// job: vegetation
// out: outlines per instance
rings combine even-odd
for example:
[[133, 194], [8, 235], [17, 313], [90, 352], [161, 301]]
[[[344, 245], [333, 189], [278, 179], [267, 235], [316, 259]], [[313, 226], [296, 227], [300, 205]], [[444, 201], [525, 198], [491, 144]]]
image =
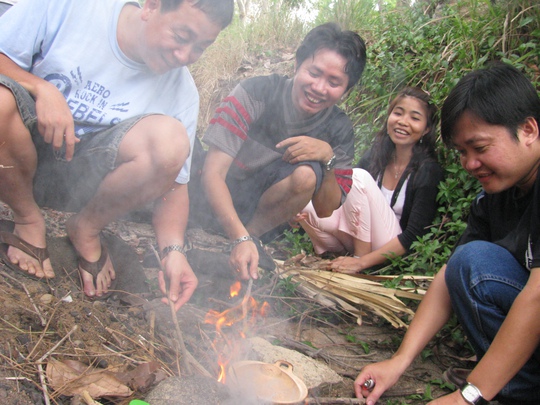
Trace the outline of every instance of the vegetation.
[[[281, 52], [293, 52], [307, 31], [316, 25], [329, 21], [336, 21], [346, 28], [357, 31], [366, 41], [368, 48], [368, 63], [361, 85], [352, 90], [342, 105], [354, 122], [356, 134], [356, 150], [357, 160], [369, 145], [373, 135], [381, 126], [387, 103], [399, 89], [408, 85], [420, 86], [431, 94], [436, 104], [440, 106], [450, 90], [466, 72], [479, 68], [496, 59], [510, 63], [523, 71], [540, 87], [540, 4], [531, 0], [417, 0], [411, 4], [405, 0], [253, 0], [249, 3], [243, 0], [248, 10], [242, 19], [238, 18], [223, 34], [205, 57], [194, 68], [194, 76], [206, 93], [202, 95], [203, 106], [211, 111], [223, 96], [217, 90], [226, 81], [231, 81], [243, 58], [261, 55], [268, 57]], [[454, 151], [446, 149], [441, 143], [439, 149], [440, 162], [446, 169], [447, 178], [440, 187], [439, 198], [440, 207], [438, 217], [427, 235], [413, 245], [413, 253], [409, 257], [392, 260], [389, 265], [377, 271], [386, 274], [434, 274], [446, 261], [457, 239], [464, 228], [470, 202], [480, 189], [478, 183], [464, 172]], [[302, 7], [316, 17], [308, 21], [300, 19]], [[296, 248], [302, 244], [298, 234], [290, 234]], [[207, 123], [204, 108], [200, 120]]]

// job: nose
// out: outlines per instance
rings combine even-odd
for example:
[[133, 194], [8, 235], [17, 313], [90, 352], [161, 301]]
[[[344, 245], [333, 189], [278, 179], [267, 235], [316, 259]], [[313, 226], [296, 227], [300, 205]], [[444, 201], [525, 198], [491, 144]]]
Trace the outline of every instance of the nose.
[[409, 122], [409, 120], [407, 116], [405, 115], [401, 115], [397, 121], [398, 125], [407, 126], [408, 126]]
[[476, 170], [480, 167], [481, 167], [481, 163], [474, 155], [470, 154], [466, 156], [465, 155], [461, 155], [460, 159], [462, 167], [469, 172], [472, 172]]
[[326, 80], [325, 80], [322, 78], [316, 78], [312, 84], [312, 87], [313, 91], [321, 95], [324, 95], [326, 92]]
[[196, 58], [194, 58], [192, 48], [189, 46], [183, 46], [175, 49], [173, 54], [177, 62], [179, 67], [190, 65], [196, 61]]

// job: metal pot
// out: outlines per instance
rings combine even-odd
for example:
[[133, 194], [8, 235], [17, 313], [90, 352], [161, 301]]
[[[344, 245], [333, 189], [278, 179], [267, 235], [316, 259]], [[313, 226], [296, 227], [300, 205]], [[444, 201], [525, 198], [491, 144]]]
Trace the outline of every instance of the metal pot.
[[304, 382], [293, 373], [293, 365], [285, 360], [280, 360], [273, 364], [255, 361], [241, 361], [233, 364], [229, 367], [227, 375], [227, 384], [231, 390], [244, 399], [249, 403], [253, 402], [260, 403], [265, 403], [277, 405], [286, 405], [302, 403], [306, 398], [308, 394], [308, 390]]

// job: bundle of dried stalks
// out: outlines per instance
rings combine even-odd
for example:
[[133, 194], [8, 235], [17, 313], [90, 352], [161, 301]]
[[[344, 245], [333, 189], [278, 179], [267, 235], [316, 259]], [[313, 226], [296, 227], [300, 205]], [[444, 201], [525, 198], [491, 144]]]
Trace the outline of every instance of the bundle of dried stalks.
[[[357, 318], [357, 323], [361, 325], [363, 310], [368, 310], [384, 318], [395, 327], [399, 328], [408, 326], [399, 316], [404, 315], [412, 315], [415, 313], [400, 299], [421, 300], [427, 289], [419, 285], [413, 288], [408, 287], [388, 288], [383, 285], [384, 281], [397, 278], [399, 276], [375, 276], [358, 274], [352, 275], [332, 272], [325, 270], [330, 262], [326, 260], [320, 260], [310, 263], [308, 268], [301, 259], [282, 262], [277, 262], [281, 278], [290, 278], [291, 282], [298, 283], [297, 290], [311, 298], [316, 299], [319, 303], [328, 307], [338, 307]], [[401, 286], [406, 281], [413, 281], [417, 283], [423, 283], [431, 281], [433, 277], [421, 276], [401, 276]]]

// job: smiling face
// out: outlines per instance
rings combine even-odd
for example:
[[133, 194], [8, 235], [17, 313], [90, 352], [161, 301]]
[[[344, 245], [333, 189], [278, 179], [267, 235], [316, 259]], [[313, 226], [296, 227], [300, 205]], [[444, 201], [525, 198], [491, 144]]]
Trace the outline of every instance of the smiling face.
[[176, 10], [164, 13], [160, 11], [160, 2], [156, 0], [147, 0], [143, 6], [142, 17], [145, 23], [143, 41], [140, 45], [140, 58], [154, 73], [161, 74], [173, 69], [188, 65], [197, 61], [207, 47], [214, 42], [221, 30], [220, 25], [210, 20], [203, 11], [193, 6], [189, 0], [185, 0]]
[[428, 119], [427, 114], [427, 108], [423, 102], [414, 97], [406, 96], [398, 99], [390, 112], [387, 122], [387, 131], [393, 143], [397, 146], [408, 146], [412, 148], [429, 130], [427, 126]]
[[328, 49], [321, 49], [314, 54], [313, 57], [306, 58], [302, 64], [297, 67], [293, 82], [292, 95], [293, 104], [297, 111], [306, 116], [311, 116], [323, 110], [336, 104], [346, 91], [348, 83], [348, 77], [345, 72], [346, 60], [336, 52]]
[[460, 155], [461, 164], [473, 177], [477, 178], [487, 193], [497, 193], [515, 186], [525, 191], [530, 189], [534, 183], [540, 161], [538, 131], [538, 127], [535, 120], [530, 118], [518, 128], [518, 140], [514, 137], [506, 127], [498, 125], [489, 124], [466, 111], [457, 122], [454, 131], [453, 142]]

